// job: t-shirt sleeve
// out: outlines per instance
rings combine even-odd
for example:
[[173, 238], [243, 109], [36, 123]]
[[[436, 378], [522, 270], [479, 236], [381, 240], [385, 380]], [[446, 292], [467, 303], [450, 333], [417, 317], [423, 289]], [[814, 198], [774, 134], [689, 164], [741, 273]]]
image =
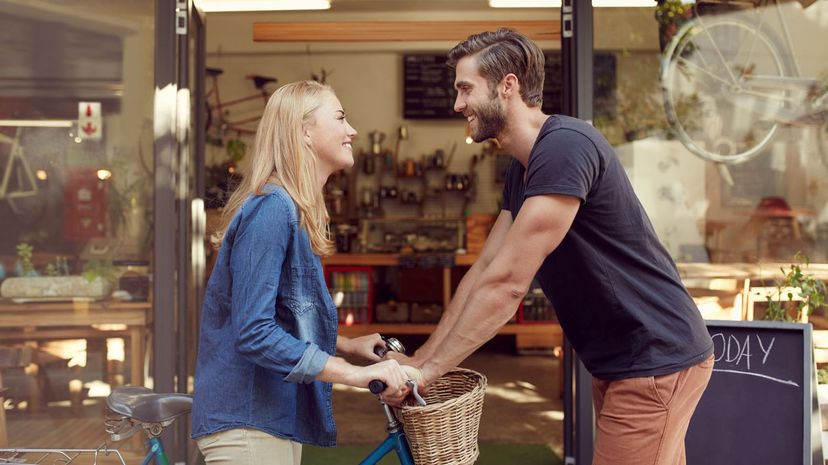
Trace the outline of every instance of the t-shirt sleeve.
[[527, 197], [538, 195], [557, 194], [569, 195], [579, 198], [583, 204], [587, 202], [589, 192], [598, 180], [601, 169], [601, 160], [597, 149], [588, 137], [576, 131], [563, 129], [552, 132], [542, 139], [532, 155], [528, 168], [525, 195]]

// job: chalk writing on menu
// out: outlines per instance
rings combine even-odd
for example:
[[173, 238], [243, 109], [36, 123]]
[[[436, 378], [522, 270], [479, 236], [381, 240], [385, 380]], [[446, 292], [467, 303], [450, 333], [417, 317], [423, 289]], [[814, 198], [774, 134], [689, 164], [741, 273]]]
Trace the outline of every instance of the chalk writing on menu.
[[800, 387], [795, 381], [783, 379], [769, 375], [767, 372], [763, 372], [763, 368], [774, 362], [773, 355], [773, 349], [776, 337], [770, 336], [763, 336], [759, 334], [751, 333], [739, 336], [719, 332], [711, 334], [714, 345], [714, 372], [718, 372], [757, 377], [782, 384]]
[[[455, 112], [453, 108], [456, 96], [454, 85], [455, 72], [446, 65], [447, 56], [443, 54], [412, 54], [403, 56], [403, 118], [408, 119], [451, 119], [462, 118], [461, 114]], [[615, 73], [616, 59], [613, 54], [599, 53], [594, 56], [594, 101], [595, 117], [615, 118], [617, 105], [614, 98], [616, 83]], [[560, 114], [563, 110], [563, 69], [560, 51], [545, 52], [545, 77], [543, 89], [543, 112], [547, 114]]]

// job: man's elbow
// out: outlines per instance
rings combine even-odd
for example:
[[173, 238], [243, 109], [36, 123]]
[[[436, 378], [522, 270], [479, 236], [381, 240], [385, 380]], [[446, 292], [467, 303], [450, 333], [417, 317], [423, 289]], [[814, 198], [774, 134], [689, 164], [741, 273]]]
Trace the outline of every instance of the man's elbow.
[[495, 275], [490, 283], [490, 289], [494, 292], [495, 298], [503, 304], [510, 306], [513, 304], [515, 309], [528, 291], [528, 286], [522, 283], [520, 279], [512, 271]]

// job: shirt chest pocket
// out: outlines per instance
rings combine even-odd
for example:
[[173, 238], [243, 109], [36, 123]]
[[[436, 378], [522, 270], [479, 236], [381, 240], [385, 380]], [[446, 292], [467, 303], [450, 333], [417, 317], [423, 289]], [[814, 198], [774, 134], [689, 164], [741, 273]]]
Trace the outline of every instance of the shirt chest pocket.
[[322, 300], [321, 291], [322, 286], [319, 281], [316, 268], [312, 267], [292, 267], [287, 282], [287, 291], [285, 296], [288, 306], [297, 316], [302, 315], [323, 304]]

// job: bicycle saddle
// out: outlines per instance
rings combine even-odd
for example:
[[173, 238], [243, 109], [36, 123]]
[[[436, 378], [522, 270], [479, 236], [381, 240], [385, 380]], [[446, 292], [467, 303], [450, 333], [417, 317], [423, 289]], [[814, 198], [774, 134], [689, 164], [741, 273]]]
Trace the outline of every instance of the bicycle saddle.
[[224, 69], [211, 67], [206, 67], [205, 70], [208, 75], [213, 76], [217, 76], [222, 74]]
[[274, 83], [278, 81], [278, 79], [270, 77], [258, 75], [247, 75], [246, 78], [253, 80], [254, 86], [258, 89], [262, 89], [266, 84], [270, 83]]
[[107, 407], [115, 413], [128, 417], [140, 422], [151, 423], [162, 423], [182, 415], [189, 413], [192, 407], [192, 396], [185, 394], [157, 394], [148, 388], [135, 386], [123, 386], [115, 389], [106, 399]]

